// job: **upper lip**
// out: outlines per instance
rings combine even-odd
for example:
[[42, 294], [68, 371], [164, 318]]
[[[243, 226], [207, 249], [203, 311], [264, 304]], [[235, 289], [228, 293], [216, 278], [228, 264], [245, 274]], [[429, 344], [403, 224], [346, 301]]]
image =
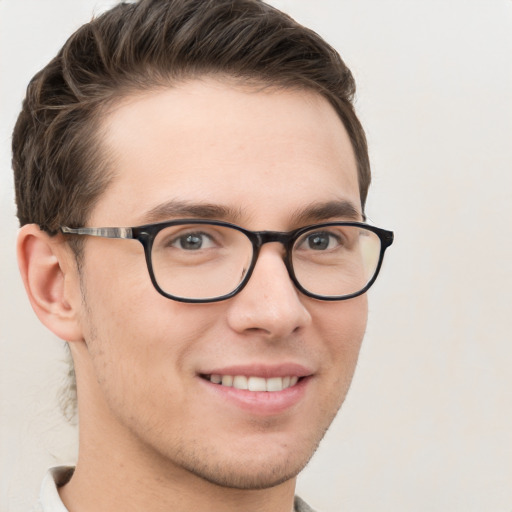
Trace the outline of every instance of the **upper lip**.
[[215, 367], [199, 373], [202, 375], [213, 375], [250, 376], [266, 378], [284, 377], [291, 376], [303, 377], [312, 375], [313, 371], [309, 368], [300, 364], [289, 362], [286, 363], [269, 365], [265, 364], [233, 365], [222, 367]]

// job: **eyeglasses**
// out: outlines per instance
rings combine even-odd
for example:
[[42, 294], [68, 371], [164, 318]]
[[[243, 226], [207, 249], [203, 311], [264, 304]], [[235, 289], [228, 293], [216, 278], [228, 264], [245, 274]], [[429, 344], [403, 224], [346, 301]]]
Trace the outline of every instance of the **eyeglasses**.
[[143, 245], [147, 265], [152, 283], [158, 292], [167, 298], [182, 302], [203, 303], [225, 300], [239, 293], [247, 284], [255, 267], [262, 244], [277, 242], [283, 244], [285, 251], [283, 260], [292, 282], [304, 294], [312, 298], [329, 301], [349, 299], [365, 293], [375, 281], [381, 267], [385, 251], [393, 242], [393, 232], [356, 222], [337, 222], [323, 223], [300, 228], [289, 232], [265, 231], [250, 231], [236, 225], [220, 221], [185, 219], [133, 227], [75, 228], [61, 227], [62, 234], [85, 235], [109, 238], [136, 239]]

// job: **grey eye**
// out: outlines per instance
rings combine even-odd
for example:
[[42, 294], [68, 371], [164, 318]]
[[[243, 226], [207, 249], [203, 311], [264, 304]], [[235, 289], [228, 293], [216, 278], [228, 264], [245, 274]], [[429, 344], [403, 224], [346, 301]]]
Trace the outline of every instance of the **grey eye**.
[[197, 250], [211, 247], [213, 245], [211, 238], [207, 235], [203, 233], [189, 233], [178, 237], [173, 241], [172, 246], [185, 250]]
[[318, 251], [322, 251], [333, 248], [340, 245], [340, 239], [332, 233], [326, 231], [324, 232], [318, 232], [307, 235], [304, 240], [301, 244], [302, 248], [307, 249]]

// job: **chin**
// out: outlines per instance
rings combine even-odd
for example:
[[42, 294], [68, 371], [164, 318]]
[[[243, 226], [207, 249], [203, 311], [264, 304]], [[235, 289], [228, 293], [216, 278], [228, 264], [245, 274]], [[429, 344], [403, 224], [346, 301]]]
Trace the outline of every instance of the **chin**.
[[242, 449], [236, 449], [227, 454], [225, 450], [217, 451], [213, 446], [202, 452], [200, 457], [197, 453], [188, 452], [186, 458], [181, 457], [181, 467], [203, 480], [220, 487], [244, 490], [258, 490], [272, 488], [296, 477], [304, 468], [312, 457], [325, 433], [323, 430], [322, 435], [318, 435], [314, 438], [306, 438], [277, 442], [271, 439], [260, 438], [258, 443], [248, 441]]
[[305, 467], [312, 455], [302, 460], [284, 460], [276, 462], [273, 456], [274, 463], [265, 463], [256, 465], [254, 462], [247, 464], [243, 462], [223, 464], [221, 467], [210, 464], [208, 466], [189, 468], [190, 471], [200, 478], [210, 483], [220, 487], [229, 488], [240, 490], [259, 490], [271, 488], [279, 485], [296, 477], [301, 470]]

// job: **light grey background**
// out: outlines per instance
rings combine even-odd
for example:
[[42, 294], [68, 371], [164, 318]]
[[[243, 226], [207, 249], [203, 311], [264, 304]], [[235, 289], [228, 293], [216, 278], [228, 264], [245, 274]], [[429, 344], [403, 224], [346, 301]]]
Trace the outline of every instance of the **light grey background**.
[[[351, 392], [340, 414], [312, 462], [299, 480], [299, 493], [320, 511], [430, 512], [443, 511], [512, 511], [512, 0], [274, 0], [275, 4], [324, 36], [340, 51], [359, 82], [357, 107], [368, 135], [375, 178], [367, 207], [371, 222], [396, 231], [396, 240], [370, 298], [370, 317], [367, 335]], [[76, 431], [59, 415], [56, 396], [66, 370], [62, 344], [40, 326], [26, 299], [16, 267], [14, 249], [16, 230], [10, 162], [10, 135], [26, 85], [31, 76], [54, 55], [71, 31], [112, 2], [93, 0], [0, 0], [0, 210], [1, 214], [0, 269], [0, 511], [26, 511], [37, 492], [45, 467], [74, 458]]]

